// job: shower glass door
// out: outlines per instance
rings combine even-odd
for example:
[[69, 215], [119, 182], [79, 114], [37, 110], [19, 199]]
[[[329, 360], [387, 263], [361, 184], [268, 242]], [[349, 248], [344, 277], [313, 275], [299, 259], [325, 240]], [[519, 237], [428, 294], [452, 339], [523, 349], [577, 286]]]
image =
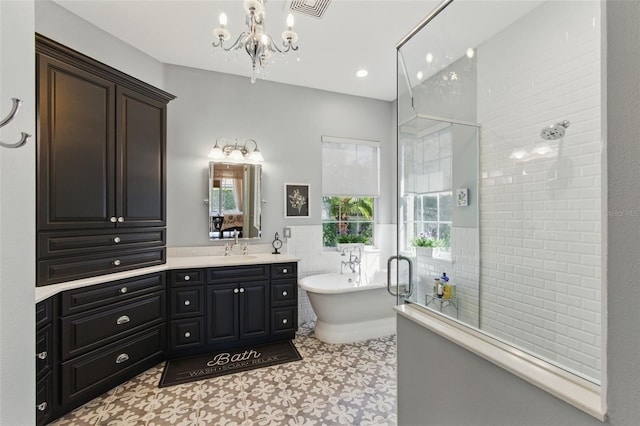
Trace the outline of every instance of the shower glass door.
[[446, 30], [442, 24], [431, 30], [428, 26], [405, 42], [397, 51], [398, 124], [397, 131], [398, 148], [397, 253], [398, 262], [395, 273], [398, 304], [413, 303], [436, 311], [479, 328], [479, 313], [478, 156], [479, 125], [475, 122], [476, 86], [476, 62], [467, 45], [457, 51], [438, 51], [433, 36], [444, 37], [437, 32]]

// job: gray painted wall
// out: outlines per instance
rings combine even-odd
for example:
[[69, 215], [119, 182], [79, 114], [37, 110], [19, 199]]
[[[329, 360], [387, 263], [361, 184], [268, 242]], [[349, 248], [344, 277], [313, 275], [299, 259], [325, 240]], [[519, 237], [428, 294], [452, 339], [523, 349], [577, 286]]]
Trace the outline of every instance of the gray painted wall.
[[[392, 104], [388, 102], [281, 84], [262, 79], [251, 85], [248, 78], [178, 66], [167, 65], [165, 69], [165, 89], [178, 97], [169, 104], [168, 133], [168, 246], [193, 246], [208, 245], [206, 206], [203, 201], [207, 194], [208, 153], [218, 137], [241, 141], [255, 138], [265, 159], [263, 166], [263, 241], [271, 241], [275, 232], [281, 233], [284, 226], [321, 224], [321, 135], [381, 141], [381, 192], [377, 209], [378, 223], [390, 223], [392, 215], [395, 175], [395, 159], [392, 154], [395, 149], [395, 140], [392, 136]], [[283, 183], [285, 183], [310, 183], [311, 217], [307, 219], [284, 219]]]
[[424, 328], [399, 315], [397, 322], [398, 334], [398, 425], [405, 426], [435, 425], [442, 426], [578, 426], [601, 425], [601, 422], [501, 368], [434, 333], [425, 332]]
[[[0, 425], [35, 425], [35, 307], [34, 303], [35, 265], [35, 138], [31, 137], [22, 148], [12, 149], [0, 147], [0, 411]], [[20, 131], [35, 135], [35, 70], [33, 30], [34, 26], [33, 1], [2, 1], [0, 3], [0, 117], [4, 118], [10, 109], [12, 96], [22, 100], [23, 105], [14, 119], [0, 130], [0, 140], [5, 143], [16, 143], [20, 138]]]

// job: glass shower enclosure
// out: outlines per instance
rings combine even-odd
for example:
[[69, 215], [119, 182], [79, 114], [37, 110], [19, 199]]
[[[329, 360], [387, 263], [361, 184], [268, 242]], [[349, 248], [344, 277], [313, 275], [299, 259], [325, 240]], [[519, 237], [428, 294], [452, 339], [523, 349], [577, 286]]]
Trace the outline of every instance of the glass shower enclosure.
[[446, 0], [397, 45], [397, 118], [398, 170], [397, 255], [389, 260], [390, 290], [400, 304], [413, 304], [474, 328], [595, 383], [600, 381], [602, 168], [601, 1], [470, 1]]

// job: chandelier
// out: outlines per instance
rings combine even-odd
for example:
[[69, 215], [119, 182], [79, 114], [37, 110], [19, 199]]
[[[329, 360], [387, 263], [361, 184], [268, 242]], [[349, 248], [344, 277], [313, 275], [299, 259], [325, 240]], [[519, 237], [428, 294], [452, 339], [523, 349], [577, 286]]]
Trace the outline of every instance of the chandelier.
[[219, 20], [220, 26], [213, 31], [214, 35], [219, 40], [212, 43], [214, 49], [219, 48], [226, 53], [236, 50], [244, 49], [250, 57], [252, 62], [252, 71], [251, 82], [255, 83], [257, 75], [266, 73], [266, 67], [271, 61], [275, 53], [285, 54], [290, 51], [297, 51], [299, 46], [295, 45], [298, 39], [298, 35], [293, 29], [293, 17], [290, 13], [287, 18], [287, 29], [282, 34], [283, 48], [278, 47], [271, 36], [264, 31], [264, 0], [244, 0], [244, 8], [247, 14], [246, 19], [246, 30], [242, 32], [231, 46], [225, 47], [224, 42], [230, 39], [231, 35], [226, 28], [227, 22], [227, 14], [221, 13]]

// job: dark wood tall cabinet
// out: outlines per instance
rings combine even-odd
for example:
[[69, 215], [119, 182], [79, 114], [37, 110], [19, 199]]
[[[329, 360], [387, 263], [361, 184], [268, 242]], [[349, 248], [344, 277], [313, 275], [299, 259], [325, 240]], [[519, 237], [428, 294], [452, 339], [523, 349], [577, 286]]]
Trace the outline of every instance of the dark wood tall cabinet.
[[38, 286], [164, 263], [166, 259], [166, 104], [175, 97], [40, 35], [36, 35], [38, 156], [37, 170], [38, 248]]

